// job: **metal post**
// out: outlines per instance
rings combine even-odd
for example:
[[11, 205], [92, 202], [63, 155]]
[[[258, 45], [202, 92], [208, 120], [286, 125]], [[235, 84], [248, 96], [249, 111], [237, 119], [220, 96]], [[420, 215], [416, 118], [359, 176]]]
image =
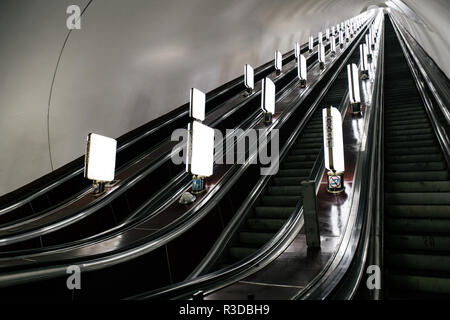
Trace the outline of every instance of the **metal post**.
[[306, 238], [308, 247], [313, 247], [320, 248], [320, 233], [318, 220], [317, 213], [316, 198], [315, 189], [315, 181], [302, 181], [301, 184], [303, 188], [303, 210], [305, 229]]

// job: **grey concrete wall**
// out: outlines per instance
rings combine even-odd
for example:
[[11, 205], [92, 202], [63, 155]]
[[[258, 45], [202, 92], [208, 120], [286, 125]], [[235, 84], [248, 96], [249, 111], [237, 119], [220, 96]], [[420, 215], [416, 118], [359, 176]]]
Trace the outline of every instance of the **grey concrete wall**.
[[66, 9], [69, 4], [79, 4], [83, 9], [89, 0], [1, 0], [0, 5], [0, 135], [0, 195], [13, 190], [67, 163], [83, 154], [86, 135], [91, 132], [117, 137], [187, 102], [190, 87], [195, 87], [206, 92], [242, 74], [245, 62], [257, 66], [271, 59], [276, 49], [286, 52], [292, 48], [295, 41], [306, 42], [308, 36], [336, 23], [356, 15], [371, 1], [351, 0], [230, 0], [226, 1], [206, 0], [93, 0], [82, 17], [81, 29], [70, 32], [55, 73], [59, 56], [68, 32], [66, 25]]

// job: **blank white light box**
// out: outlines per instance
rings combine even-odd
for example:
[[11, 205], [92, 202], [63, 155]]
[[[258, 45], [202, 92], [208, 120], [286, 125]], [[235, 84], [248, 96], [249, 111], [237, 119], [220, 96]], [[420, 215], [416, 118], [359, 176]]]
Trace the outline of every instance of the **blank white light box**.
[[116, 158], [117, 140], [94, 133], [90, 133], [87, 137], [87, 144], [85, 158], [84, 176], [89, 179], [100, 182], [109, 182], [114, 180]]
[[201, 91], [195, 88], [191, 88], [190, 91], [190, 101], [189, 116], [194, 119], [201, 121], [204, 121], [205, 117], [205, 112], [206, 94]]
[[275, 85], [271, 79], [267, 78], [266, 77], [263, 81], [262, 85], [261, 106], [262, 110], [271, 114], [275, 114]]
[[211, 176], [213, 174], [214, 154], [214, 129], [207, 126], [197, 121], [188, 124], [188, 129], [189, 133], [188, 138], [187, 152], [186, 171], [198, 176], [207, 177]]

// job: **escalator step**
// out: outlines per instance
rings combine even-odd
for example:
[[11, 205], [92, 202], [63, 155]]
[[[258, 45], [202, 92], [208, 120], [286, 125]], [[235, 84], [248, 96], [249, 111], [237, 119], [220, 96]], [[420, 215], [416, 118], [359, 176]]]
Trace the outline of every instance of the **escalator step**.
[[302, 195], [303, 189], [301, 186], [271, 186], [270, 188], [269, 186], [268, 193], [271, 195]]
[[437, 162], [427, 162], [405, 163], [389, 163], [385, 165], [385, 169], [390, 172], [397, 171], [395, 172], [417, 171], [436, 171], [443, 170], [446, 168], [445, 164], [441, 161]]
[[257, 206], [259, 207], [255, 207], [255, 213], [256, 217], [262, 218], [281, 219], [286, 219], [290, 217], [294, 211], [296, 207], [267, 207]]
[[274, 233], [251, 232], [250, 232], [243, 231], [239, 233], [239, 239], [240, 243], [261, 246], [263, 245], [271, 239], [274, 235]]
[[303, 161], [310, 162], [314, 163], [314, 161], [316, 158], [316, 156], [314, 155], [288, 155], [286, 159], [287, 162], [301, 162]]
[[439, 233], [443, 234], [450, 233], [450, 219], [414, 219], [410, 218], [404, 219], [395, 219], [391, 218], [386, 221], [386, 225], [389, 232], [398, 233], [416, 233], [439, 234]]
[[317, 155], [322, 150], [320, 149], [305, 149], [301, 148], [303, 149], [294, 149], [290, 151], [290, 154], [293, 155]]
[[284, 224], [286, 220], [284, 219], [259, 219], [249, 218], [247, 221], [248, 227], [253, 230], [268, 231], [275, 232], [279, 230]]
[[387, 252], [385, 259], [388, 267], [395, 268], [399, 266], [406, 269], [418, 270], [448, 272], [450, 269], [450, 256], [448, 255], [422, 254], [420, 253], [398, 252]]
[[390, 275], [389, 278], [390, 285], [401, 290], [414, 291], [434, 293], [441, 294], [450, 294], [450, 278], [442, 277], [430, 277], [401, 274], [397, 274], [395, 275]]
[[450, 181], [422, 181], [414, 182], [392, 182], [386, 183], [385, 191], [390, 192], [450, 192]]
[[323, 143], [321, 142], [317, 143], [300, 143], [296, 144], [293, 148], [294, 150], [297, 149], [320, 149], [322, 147]]
[[278, 177], [273, 178], [273, 181], [275, 185], [282, 186], [300, 186], [302, 181], [309, 180], [309, 177], [307, 176], [303, 176], [305, 177], [288, 177], [276, 178]]
[[450, 236], [419, 235], [406, 235], [390, 234], [386, 236], [386, 245], [388, 248], [408, 250], [425, 250], [449, 252], [450, 250]]
[[283, 169], [304, 169], [311, 170], [314, 164], [314, 162], [306, 162], [308, 161], [302, 162], [296, 162], [290, 161], [292, 162], [287, 162], [282, 164]]
[[412, 140], [408, 141], [390, 142], [385, 143], [385, 147], [389, 149], [391, 148], [395, 148], [395, 149], [399, 148], [416, 147], [429, 147], [437, 145], [437, 141], [433, 139], [421, 140]]
[[386, 212], [389, 216], [403, 218], [450, 218], [450, 206], [415, 205], [414, 206], [408, 205], [390, 205], [386, 207]]
[[434, 135], [430, 133], [426, 134], [412, 135], [404, 135], [392, 137], [388, 137], [390, 143], [395, 142], [404, 142], [402, 141], [408, 142], [412, 141], [429, 140], [434, 140]]
[[443, 193], [385, 193], [385, 200], [388, 205], [392, 204], [415, 205], [450, 205], [450, 193], [441, 192]]
[[264, 195], [261, 199], [261, 201], [262, 205], [267, 206], [278, 206], [291, 207], [295, 207], [297, 204], [302, 198], [301, 196], [285, 196], [287, 195], [281, 196]]
[[311, 170], [309, 169], [280, 169], [278, 172], [277, 176], [280, 177], [300, 177], [307, 176], [309, 175]]
[[410, 155], [425, 154], [436, 153], [440, 151], [439, 147], [437, 145], [435, 146], [428, 147], [408, 148], [395, 148], [391, 149], [387, 148], [386, 150], [386, 154], [391, 155]]
[[411, 172], [393, 172], [395, 173], [389, 172], [385, 173], [385, 179], [388, 181], [441, 181], [448, 180], [449, 174], [448, 176], [448, 171], [427, 171], [423, 172], [419, 171]]
[[436, 153], [432, 154], [410, 155], [385, 156], [385, 160], [387, 164], [392, 163], [406, 163], [423, 162], [427, 162], [442, 161], [442, 157], [441, 153]]
[[406, 124], [396, 125], [392, 125], [385, 127], [386, 132], [387, 134], [385, 135], [389, 136], [392, 134], [390, 133], [397, 132], [406, 131], [422, 129], [430, 128], [430, 125], [427, 123], [423, 123], [421, 124]]
[[388, 121], [386, 123], [386, 127], [388, 128], [401, 126], [406, 125], [417, 125], [428, 124], [428, 120], [426, 118], [412, 119], [408, 119], [406, 120], [400, 117], [397, 119], [393, 120], [392, 118]]

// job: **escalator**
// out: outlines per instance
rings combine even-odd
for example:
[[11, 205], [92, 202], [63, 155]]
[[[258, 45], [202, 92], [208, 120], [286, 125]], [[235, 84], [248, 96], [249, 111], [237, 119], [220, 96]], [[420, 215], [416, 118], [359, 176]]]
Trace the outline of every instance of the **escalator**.
[[[122, 297], [183, 280], [207, 251], [225, 223], [232, 217], [233, 209], [241, 204], [254, 184], [260, 178], [258, 166], [247, 166], [233, 165], [234, 171], [226, 178], [233, 181], [219, 181], [215, 187], [211, 187], [206, 195], [214, 198], [211, 204], [196, 208], [196, 204], [185, 214], [173, 223], [155, 232], [150, 223], [140, 222], [110, 237], [81, 244], [77, 247], [58, 250], [32, 255], [1, 259], [0, 266], [2, 268], [0, 296], [21, 294], [25, 290], [29, 296], [53, 296], [67, 292], [61, 281], [66, 275], [64, 267], [66, 263], [84, 265], [83, 274], [90, 286], [88, 290], [77, 292], [77, 298], [86, 298], [101, 295], [104, 297]], [[326, 72], [321, 72], [317, 66], [312, 74], [319, 75], [320, 85], [306, 88], [309, 93], [305, 99], [299, 97], [298, 80], [293, 81], [293, 89], [276, 105], [283, 111], [273, 124], [280, 132], [280, 141], [286, 142], [301, 119], [309, 112], [311, 104], [335, 78], [336, 70], [343, 67], [348, 56], [346, 51], [330, 60]], [[357, 44], [351, 43], [348, 47], [354, 50]], [[112, 276], [116, 279], [113, 283], [109, 282]], [[28, 283], [31, 278], [38, 282]], [[45, 293], [41, 290], [45, 283]], [[32, 256], [37, 260], [27, 259]]]
[[[311, 117], [304, 130], [299, 136], [280, 167], [278, 173], [274, 176], [263, 194], [251, 210], [243, 225], [231, 244], [225, 257], [220, 262], [221, 266], [229, 265], [250, 255], [271, 239], [293, 213], [299, 201], [301, 206], [303, 189], [300, 185], [301, 181], [308, 180], [318, 155], [322, 152], [323, 140], [322, 108], [318, 108]], [[339, 74], [339, 75], [329, 91], [321, 102], [321, 106], [339, 106], [347, 88], [346, 69]], [[352, 63], [357, 62], [357, 56], [353, 55], [348, 62]]]
[[384, 239], [385, 297], [391, 299], [440, 298], [450, 298], [450, 176], [448, 166], [431, 122], [417, 88], [391, 21], [386, 19], [385, 55], [384, 116]]

